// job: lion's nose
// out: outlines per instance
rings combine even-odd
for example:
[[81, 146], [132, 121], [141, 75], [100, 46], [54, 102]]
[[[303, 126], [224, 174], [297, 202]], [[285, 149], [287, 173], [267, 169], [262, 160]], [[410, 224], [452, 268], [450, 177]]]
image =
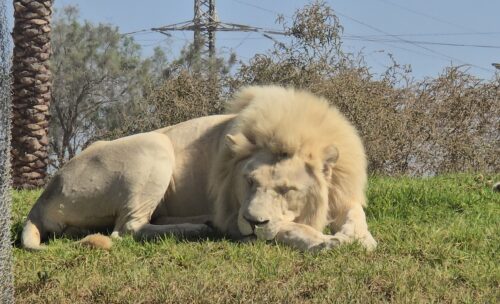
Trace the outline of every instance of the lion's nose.
[[255, 226], [260, 225], [264, 225], [268, 223], [270, 221], [268, 220], [258, 220], [254, 218], [250, 218], [250, 217], [245, 215], [245, 216], [242, 217], [251, 225], [252, 229], [255, 229]]

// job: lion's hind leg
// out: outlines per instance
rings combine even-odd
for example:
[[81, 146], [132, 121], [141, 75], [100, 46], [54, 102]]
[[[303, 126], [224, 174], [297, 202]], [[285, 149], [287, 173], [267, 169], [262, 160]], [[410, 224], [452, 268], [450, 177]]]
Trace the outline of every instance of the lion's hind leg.
[[146, 224], [140, 227], [134, 234], [138, 238], [144, 240], [150, 240], [159, 237], [167, 235], [171, 235], [175, 237], [182, 238], [196, 238], [205, 236], [211, 233], [212, 229], [208, 225], [204, 224], [199, 224], [184, 223], [180, 224], [160, 225]]
[[62, 235], [63, 235], [70, 238], [81, 238], [87, 236], [87, 235], [92, 233], [93, 232], [89, 229], [79, 227], [75, 226], [68, 226], [62, 231]]
[[200, 216], [182, 217], [174, 217], [164, 216], [156, 218], [151, 222], [154, 225], [164, 225], [181, 224], [185, 223], [196, 224], [205, 224], [213, 222], [212, 216], [210, 215], [198, 215]]
[[136, 238], [142, 240], [151, 240], [161, 236], [170, 235], [182, 238], [193, 238], [206, 235], [213, 230], [208, 225], [199, 223], [190, 223], [162, 224], [164, 225], [152, 224], [149, 221], [149, 217], [143, 216], [138, 217], [130, 217], [129, 220], [122, 224], [115, 227], [112, 237], [115, 238], [126, 233], [131, 234]]
[[58, 214], [47, 209], [45, 202], [43, 199], [38, 201], [37, 202], [28, 215], [28, 217], [24, 225], [21, 237], [21, 243], [24, 249], [37, 250], [45, 249], [45, 245], [40, 243], [45, 240], [46, 240], [49, 235], [59, 235], [63, 232], [65, 225], [63, 221]]
[[[138, 239], [147, 240], [166, 235], [172, 235], [176, 237], [191, 238], [203, 236], [212, 231], [210, 227], [204, 223], [210, 217], [204, 216], [185, 218], [183, 222], [180, 218], [162, 218], [159, 223], [169, 223], [167, 224], [158, 224], [158, 222], [154, 224], [150, 222], [152, 214], [158, 205], [162, 200], [168, 186], [168, 182], [165, 182], [165, 187], [161, 188], [157, 187], [140, 192], [141, 194], [136, 197], [132, 197], [118, 215], [113, 232], [111, 237], [118, 238], [124, 234], [131, 234]], [[194, 223], [185, 222], [191, 219]]]
[[43, 237], [43, 231], [40, 224], [35, 224], [32, 220], [28, 219], [25, 224], [22, 233], [21, 240], [23, 248], [33, 250], [38, 250], [45, 249], [45, 246], [40, 243]]

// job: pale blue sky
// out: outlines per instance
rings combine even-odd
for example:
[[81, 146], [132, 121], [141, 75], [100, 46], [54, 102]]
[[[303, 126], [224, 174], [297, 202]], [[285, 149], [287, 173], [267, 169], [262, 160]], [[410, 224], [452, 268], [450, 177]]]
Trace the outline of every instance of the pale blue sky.
[[[415, 77], [435, 76], [446, 66], [452, 62], [456, 65], [471, 64], [470, 72], [483, 78], [489, 79], [494, 75], [495, 69], [490, 63], [500, 62], [500, 0], [329, 0], [328, 2], [338, 13], [344, 29], [344, 49], [349, 52], [364, 51], [368, 63], [374, 72], [381, 72], [389, 63], [386, 53], [391, 52], [400, 63], [411, 64]], [[193, 1], [153, 0], [55, 0], [55, 8], [67, 5], [79, 5], [82, 19], [116, 25], [124, 33], [190, 20], [193, 16]], [[216, 0], [216, 7], [219, 18], [222, 21], [276, 29], [280, 28], [274, 23], [278, 12], [282, 14], [289, 20], [295, 10], [305, 5], [307, 1], [299, 0]], [[217, 48], [225, 53], [234, 50], [241, 60], [246, 60], [255, 54], [266, 50], [272, 45], [271, 41], [256, 33], [217, 33]], [[143, 46], [145, 55], [149, 54], [156, 45], [171, 50], [171, 57], [175, 55], [184, 44], [192, 39], [192, 32], [174, 32], [172, 38], [168, 38], [158, 33], [140, 33], [133, 36]], [[424, 44], [404, 43], [403, 40], [458, 44], [467, 44], [497, 46], [496, 48], [464, 47]], [[389, 35], [411, 34], [407, 36], [379, 36], [368, 38], [395, 40], [399, 42], [376, 42], [366, 41], [368, 35]], [[363, 36], [364, 41], [351, 40], [354, 35]]]

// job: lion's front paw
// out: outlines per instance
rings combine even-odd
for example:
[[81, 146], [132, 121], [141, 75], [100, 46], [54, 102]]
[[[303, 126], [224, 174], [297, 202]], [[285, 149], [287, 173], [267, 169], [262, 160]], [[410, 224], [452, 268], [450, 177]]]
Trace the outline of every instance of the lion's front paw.
[[370, 233], [368, 232], [354, 236], [348, 235], [341, 232], [337, 232], [333, 237], [340, 241], [340, 243], [344, 243], [348, 244], [357, 241], [361, 245], [368, 251], [372, 251], [376, 248], [377, 244], [377, 243]]
[[113, 231], [111, 235], [110, 236], [112, 239], [117, 240], [121, 240], [122, 238], [122, 237], [118, 231]]
[[369, 234], [363, 237], [358, 240], [361, 244], [367, 251], [371, 251], [375, 250], [377, 246], [377, 242], [376, 241], [372, 236], [373, 235]]
[[341, 241], [335, 237], [333, 236], [328, 236], [328, 238], [324, 241], [320, 243], [309, 248], [309, 251], [316, 252], [324, 250], [329, 250], [334, 248], [341, 244]]
[[244, 236], [240, 238], [239, 237], [236, 241], [240, 243], [252, 243], [256, 241], [257, 239], [257, 237], [256, 236], [252, 234], [253, 235]]

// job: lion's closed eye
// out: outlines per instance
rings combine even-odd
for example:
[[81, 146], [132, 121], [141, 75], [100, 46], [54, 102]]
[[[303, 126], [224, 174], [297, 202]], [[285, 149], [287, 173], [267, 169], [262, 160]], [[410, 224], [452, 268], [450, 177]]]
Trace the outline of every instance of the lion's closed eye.
[[291, 154], [287, 152], [281, 152], [277, 154], [277, 159], [280, 160], [286, 159], [291, 157]]
[[292, 186], [279, 186], [275, 188], [275, 190], [278, 194], [282, 195], [286, 195], [286, 194], [291, 192], [299, 190], [297, 189], [299, 188]]

